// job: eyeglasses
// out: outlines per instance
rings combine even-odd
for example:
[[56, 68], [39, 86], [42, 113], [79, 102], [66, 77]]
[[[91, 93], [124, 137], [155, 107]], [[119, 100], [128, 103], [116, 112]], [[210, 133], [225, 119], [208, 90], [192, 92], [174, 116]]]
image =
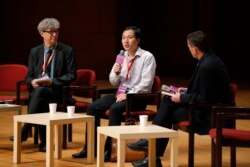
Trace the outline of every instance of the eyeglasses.
[[58, 34], [58, 30], [51, 30], [47, 31], [42, 31], [45, 32], [51, 35]]

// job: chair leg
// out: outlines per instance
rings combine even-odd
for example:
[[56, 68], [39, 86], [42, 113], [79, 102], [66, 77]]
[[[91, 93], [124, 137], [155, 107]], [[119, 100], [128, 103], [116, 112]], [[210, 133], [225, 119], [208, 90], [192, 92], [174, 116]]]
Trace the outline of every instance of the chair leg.
[[189, 167], [193, 167], [194, 165], [194, 133], [190, 132], [189, 133], [189, 148], [188, 153], [189, 151], [188, 156], [188, 165]]
[[236, 147], [232, 146], [231, 148], [230, 146], [230, 158], [231, 160], [230, 159], [231, 163], [231, 167], [236, 167]]
[[32, 129], [31, 127], [31, 131], [30, 129], [28, 136], [31, 137], [33, 136]]
[[221, 167], [222, 165], [222, 148], [221, 144], [217, 142], [216, 145], [216, 167]]
[[37, 125], [35, 125], [34, 128], [34, 144], [36, 144], [36, 146], [39, 142], [38, 143], [39, 139], [39, 134]]
[[68, 141], [71, 142], [72, 142], [72, 124], [68, 124]]
[[211, 140], [211, 167], [215, 167], [216, 157], [215, 158], [216, 153], [215, 148], [216, 146], [212, 138]]
[[62, 148], [65, 149], [67, 148], [67, 126], [65, 123], [63, 126], [63, 135], [62, 144]]

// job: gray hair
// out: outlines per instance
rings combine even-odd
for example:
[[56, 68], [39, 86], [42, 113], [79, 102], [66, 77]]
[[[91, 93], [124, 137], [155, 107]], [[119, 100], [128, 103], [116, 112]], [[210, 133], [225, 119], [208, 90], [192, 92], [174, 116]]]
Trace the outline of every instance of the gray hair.
[[210, 50], [209, 47], [207, 36], [203, 31], [194, 31], [196, 32], [192, 32], [188, 34], [187, 39], [187, 40], [189, 44], [198, 48], [203, 52], [208, 52]]
[[60, 28], [60, 23], [57, 19], [53, 18], [45, 18], [38, 24], [37, 28], [39, 32], [39, 33], [43, 31], [50, 30], [56, 30]]

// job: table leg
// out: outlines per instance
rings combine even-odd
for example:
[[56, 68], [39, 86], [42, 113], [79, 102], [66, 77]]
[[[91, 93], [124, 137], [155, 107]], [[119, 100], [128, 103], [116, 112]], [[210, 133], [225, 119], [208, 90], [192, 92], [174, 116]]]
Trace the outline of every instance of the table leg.
[[173, 167], [177, 167], [178, 165], [178, 139], [177, 137], [175, 138], [171, 138], [170, 141], [171, 146], [170, 147], [170, 155], [171, 153], [170, 160], [170, 166]]
[[104, 143], [105, 137], [104, 135], [97, 132], [97, 167], [104, 167]]
[[46, 167], [54, 167], [53, 152], [53, 148], [54, 136], [54, 132], [53, 130], [54, 126], [52, 125], [47, 125], [46, 128]]
[[19, 122], [14, 119], [14, 138], [13, 151], [14, 149], [13, 162], [16, 163], [20, 163], [21, 161], [21, 122]]
[[22, 113], [22, 108], [21, 104], [18, 108], [18, 115], [21, 115]]
[[61, 159], [62, 155], [62, 125], [55, 125], [55, 158], [60, 159]]
[[94, 141], [94, 121], [88, 121], [87, 124], [87, 149], [88, 154], [87, 155], [87, 162], [90, 163], [94, 163], [94, 154], [95, 150]]
[[124, 167], [125, 165], [125, 140], [123, 139], [117, 139], [117, 154], [118, 152], [117, 159], [117, 167]]
[[149, 160], [148, 165], [150, 167], [155, 167], [156, 165], [156, 159], [155, 161], [156, 157], [156, 147], [155, 149], [156, 145], [156, 139], [154, 138], [150, 139], [149, 138], [149, 143], [148, 148], [149, 148], [148, 152], [148, 156]]

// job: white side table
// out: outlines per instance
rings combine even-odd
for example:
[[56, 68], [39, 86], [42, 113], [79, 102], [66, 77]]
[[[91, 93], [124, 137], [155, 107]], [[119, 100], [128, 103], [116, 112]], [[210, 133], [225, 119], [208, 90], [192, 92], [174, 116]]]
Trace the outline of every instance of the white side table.
[[[62, 154], [61, 155], [62, 149], [62, 125], [65, 124], [80, 123], [87, 122], [87, 149], [88, 153], [87, 160], [88, 163], [94, 163], [94, 117], [92, 116], [84, 115], [80, 114], [76, 114], [72, 117], [68, 117], [67, 113], [60, 112], [56, 112], [56, 114], [52, 115], [49, 114], [51, 113], [44, 113], [32, 114], [18, 115], [14, 116], [14, 143], [13, 147], [14, 150], [13, 163], [21, 163], [21, 123], [30, 123], [42, 125], [46, 125], [46, 167], [53, 167], [54, 165], [54, 159], [53, 157], [54, 143], [55, 145], [55, 158], [60, 159]], [[55, 143], [54, 142], [54, 136], [55, 138]]]
[[0, 104], [0, 111], [18, 111], [18, 115], [21, 115], [22, 113], [22, 106], [21, 105], [11, 104]]
[[148, 152], [149, 162], [149, 167], [155, 167], [155, 157], [156, 151], [155, 147], [156, 141], [155, 143], [156, 138], [170, 138], [169, 143], [171, 148], [170, 151], [171, 156], [170, 159], [170, 166], [173, 167], [177, 167], [178, 165], [178, 132], [171, 129], [169, 129], [154, 125], [149, 125], [145, 127], [141, 127], [138, 125], [131, 125], [129, 126], [106, 126], [98, 127], [97, 132], [97, 142], [98, 140], [97, 147], [97, 167], [104, 167], [104, 142], [105, 136], [109, 136], [117, 139], [117, 151], [118, 155], [117, 160], [117, 167], [124, 167], [125, 163], [125, 140], [128, 139], [136, 139], [145, 138], [149, 139], [149, 148]]

